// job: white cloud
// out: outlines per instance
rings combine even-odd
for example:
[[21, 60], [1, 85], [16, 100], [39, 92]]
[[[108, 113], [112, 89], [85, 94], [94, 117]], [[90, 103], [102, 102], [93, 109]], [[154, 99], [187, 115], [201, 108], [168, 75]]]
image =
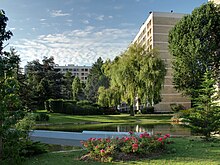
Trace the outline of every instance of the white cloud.
[[99, 15], [101, 16], [96, 17], [96, 20], [103, 21], [105, 16], [103, 15]]
[[68, 13], [63, 13], [62, 10], [52, 10], [50, 14], [52, 17], [59, 17], [71, 15]]
[[126, 29], [116, 29], [111, 28], [107, 29], [98, 29], [88, 25], [85, 29], [78, 29], [57, 34], [40, 35], [35, 39], [31, 40], [25, 39], [18, 41], [12, 45], [17, 49], [22, 61], [22, 66], [27, 65], [27, 61], [31, 61], [37, 59], [42, 60], [43, 56], [48, 56], [46, 57], [54, 56], [56, 63], [60, 65], [72, 64], [79, 65], [91, 65], [96, 61], [98, 57], [102, 57], [104, 60], [109, 59], [113, 59], [123, 51], [127, 48], [130, 42], [134, 36], [130, 36], [132, 32]]
[[45, 21], [47, 20], [43, 18], [41, 19], [39, 20], [41, 21]]
[[89, 21], [87, 20], [82, 20], [82, 23], [85, 24], [89, 24]]

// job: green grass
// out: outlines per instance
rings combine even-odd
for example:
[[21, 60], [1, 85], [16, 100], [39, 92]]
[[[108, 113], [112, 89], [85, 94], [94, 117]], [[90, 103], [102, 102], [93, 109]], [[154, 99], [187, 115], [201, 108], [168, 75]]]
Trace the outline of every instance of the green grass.
[[[173, 165], [219, 165], [220, 161], [220, 139], [215, 142], [203, 142], [200, 138], [194, 137], [189, 137], [187, 138], [174, 138], [170, 139], [175, 142], [169, 145], [168, 148], [167, 153], [157, 157], [127, 162], [104, 163], [107, 164], [134, 164], [143, 165], [147, 164], [156, 165], [168, 165], [166, 164]], [[49, 153], [30, 158], [25, 161], [22, 165], [35, 165], [33, 164], [40, 165], [61, 165], [59, 164], [66, 165], [84, 165], [88, 164], [91, 165], [95, 165], [104, 164], [97, 162], [85, 162], [77, 160], [86, 152], [84, 151], [71, 151], [73, 152], [53, 153]]]
[[49, 114], [50, 118], [48, 122], [40, 122], [38, 123], [45, 124], [51, 124], [70, 123], [95, 123], [93, 122], [102, 123], [133, 123], [146, 124], [155, 123], [153, 124], [160, 123], [170, 123], [170, 118], [171, 120], [172, 115], [168, 114], [167, 115], [149, 114], [144, 114], [133, 116], [128, 115], [130, 114], [112, 115], [90, 115], [86, 116], [72, 115], [68, 115], [56, 113], [51, 113]]

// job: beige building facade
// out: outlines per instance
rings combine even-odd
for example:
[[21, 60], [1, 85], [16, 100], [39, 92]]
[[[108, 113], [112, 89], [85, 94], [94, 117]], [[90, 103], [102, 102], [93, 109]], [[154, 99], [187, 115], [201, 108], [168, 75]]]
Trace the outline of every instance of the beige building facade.
[[171, 110], [170, 105], [175, 103], [177, 104], [181, 104], [187, 108], [191, 107], [191, 102], [189, 98], [184, 97], [174, 89], [172, 74], [173, 73], [171, 63], [172, 58], [168, 50], [168, 34], [170, 30], [184, 15], [184, 14], [175, 13], [171, 11], [170, 13], [164, 12], [150, 12], [149, 16], [146, 21], [142, 24], [138, 33], [132, 43], [136, 43], [145, 46], [148, 51], [152, 49], [156, 49], [159, 51], [161, 59], [163, 59], [164, 60], [166, 64], [167, 74], [165, 77], [165, 82], [164, 87], [161, 93], [162, 99], [160, 103], [155, 105], [155, 111], [160, 112], [168, 112]]
[[91, 66], [78, 66], [71, 64], [69, 64], [65, 66], [57, 66], [59, 65], [54, 66], [54, 70], [55, 69], [60, 72], [65, 74], [67, 71], [71, 72], [73, 76], [75, 76], [79, 77], [79, 78], [82, 82], [86, 82], [91, 68], [93, 67]]
[[211, 1], [217, 4], [220, 4], [220, 0], [208, 0]]

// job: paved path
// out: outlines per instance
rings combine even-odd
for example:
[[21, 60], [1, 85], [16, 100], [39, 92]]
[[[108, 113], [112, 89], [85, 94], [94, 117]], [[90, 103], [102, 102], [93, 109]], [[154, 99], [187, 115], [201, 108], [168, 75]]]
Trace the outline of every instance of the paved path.
[[129, 136], [129, 133], [127, 132], [114, 132], [96, 131], [83, 131], [82, 133], [74, 132], [68, 132], [56, 131], [38, 130], [34, 130], [29, 133], [30, 139], [34, 141], [38, 141], [49, 144], [69, 145], [74, 146], [82, 146], [80, 142], [86, 140], [87, 140], [90, 138], [106, 138], [111, 137], [109, 138], [116, 137]]

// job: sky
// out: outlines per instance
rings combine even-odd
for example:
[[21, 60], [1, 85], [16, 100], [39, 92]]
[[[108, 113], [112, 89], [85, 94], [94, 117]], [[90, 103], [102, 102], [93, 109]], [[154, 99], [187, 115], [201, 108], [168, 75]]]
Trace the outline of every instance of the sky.
[[120, 55], [129, 45], [139, 30], [140, 27], [147, 18], [150, 11], [169, 12], [172, 10], [177, 13], [183, 13], [190, 14], [193, 10], [195, 8], [207, 2], [207, 0], [0, 0], [0, 9], [4, 10], [9, 20], [7, 24], [7, 30], [11, 30], [13, 33], [13, 37], [4, 44], [9, 44], [6, 49], [13, 47], [15, 48], [21, 59], [21, 66], [25, 65], [29, 62], [37, 59], [42, 60], [44, 56], [48, 57], [53, 56], [55, 63], [61, 66], [70, 64], [81, 65], [92, 65], [100, 56], [104, 61], [111, 58], [111, 60]]

